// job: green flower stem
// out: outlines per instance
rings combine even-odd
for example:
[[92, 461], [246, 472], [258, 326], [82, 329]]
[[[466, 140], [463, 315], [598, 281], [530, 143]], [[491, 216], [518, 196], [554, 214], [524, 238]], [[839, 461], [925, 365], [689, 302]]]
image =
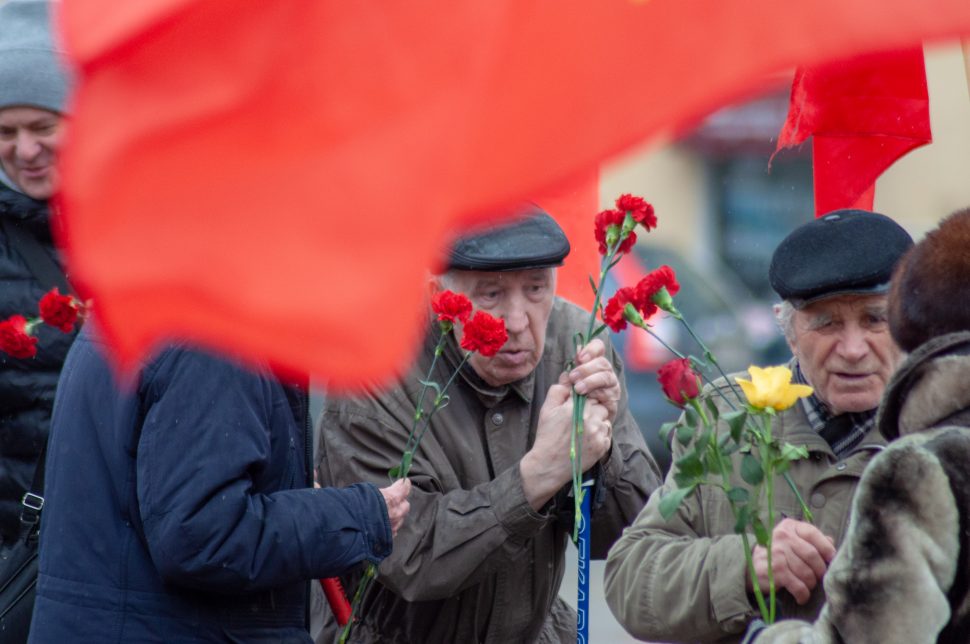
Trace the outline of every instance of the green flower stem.
[[[647, 325], [645, 324], [639, 327], [644, 330], [662, 345], [666, 349], [675, 356], [680, 359], [690, 359], [665, 341]], [[737, 411], [736, 405], [724, 395], [720, 388], [713, 386], [713, 381], [699, 369], [698, 374], [706, 384], [711, 385], [716, 394], [733, 410]]]
[[[471, 355], [471, 352], [467, 352], [458, 366], [451, 375], [445, 386], [441, 389], [441, 393], [436, 396], [430, 412], [424, 418], [423, 426], [416, 432], [413, 447], [411, 448], [412, 454], [416, 452], [424, 435], [430, 426], [431, 417], [442, 405], [445, 399], [444, 394], [448, 389]], [[410, 469], [410, 463], [405, 463], [405, 458], [402, 454], [402, 459], [399, 479], [406, 478]], [[433, 371], [433, 363], [432, 370], [429, 370], [429, 380], [430, 375]]]
[[814, 518], [813, 514], [807, 505], [800, 492], [791, 477], [788, 471], [784, 471], [782, 475], [784, 479], [794, 494], [800, 506], [805, 520], [810, 523], [814, 523]]
[[697, 335], [691, 326], [681, 314], [677, 311], [674, 315], [682, 324], [689, 334], [701, 348], [706, 358], [714, 365], [718, 372], [726, 381], [739, 402], [743, 402], [745, 400], [735, 384], [731, 381], [723, 370], [713, 353], [700, 337]]
[[[767, 622], [769, 615], [769, 611], [759, 584], [757, 574], [754, 567], [751, 544], [747, 532], [743, 530], [740, 535], [742, 541], [747, 571], [751, 580], [754, 595], [762, 618]], [[716, 448], [716, 438], [713, 450], [720, 472], [723, 483], [721, 487], [725, 494], [732, 488], [731, 477], [721, 453]], [[733, 515], [737, 519], [739, 512], [736, 504], [728, 495], [728, 500]]]
[[[415, 454], [435, 412], [442, 406], [445, 400], [444, 394], [472, 353], [466, 353], [461, 362], [451, 375], [445, 386], [439, 390], [432, 404], [431, 411], [424, 413], [423, 403], [439, 358], [443, 353], [444, 345], [450, 332], [442, 329], [435, 349], [433, 359], [425, 378], [419, 397], [412, 424], [398, 468], [398, 475], [395, 480], [407, 478]], [[359, 615], [362, 603], [377, 576], [377, 566], [369, 561], [365, 566], [363, 575], [356, 587], [351, 604], [351, 615], [341, 632], [338, 643], [345, 644]]]
[[448, 335], [442, 330], [440, 334], [439, 339], [434, 351], [433, 359], [425, 378], [418, 400], [413, 420], [412, 427], [405, 446], [405, 453], [409, 450], [414, 451], [411, 443], [415, 435], [415, 431], [417, 424], [424, 415], [423, 404], [435, 367], [440, 355], [442, 355], [444, 344]]
[[772, 433], [768, 416], [760, 415], [762, 423], [762, 429], [758, 446], [759, 455], [762, 465], [764, 478], [763, 485], [767, 499], [767, 519], [768, 541], [766, 545], [767, 571], [769, 586], [769, 611], [768, 618], [764, 621], [769, 625], [774, 623], [776, 616], [776, 590], [773, 572], [772, 551], [772, 532], [774, 525], [774, 474], [776, 458], [775, 451], [772, 445]]
[[351, 605], [351, 615], [342, 630], [337, 644], [346, 644], [351, 632], [353, 625], [358, 617], [359, 611], [363, 598], [370, 587], [377, 574], [377, 566], [372, 562], [368, 562], [365, 567], [363, 575], [357, 586]]
[[[572, 429], [570, 440], [570, 455], [572, 480], [572, 488], [574, 499], [574, 522], [572, 539], [575, 544], [578, 539], [578, 531], [582, 513], [582, 503], [585, 492], [582, 486], [582, 440], [584, 429], [583, 417], [586, 397], [572, 389], [573, 408]], [[631, 216], [627, 212], [623, 225], [623, 231], [615, 242], [608, 245], [607, 252], [601, 263], [601, 268], [598, 281], [594, 286], [594, 302], [590, 315], [585, 336], [580, 337], [580, 346], [577, 352], [603, 330], [596, 328], [597, 315], [602, 307], [602, 287], [608, 272], [620, 258], [614, 259], [618, 248], [635, 225]]]

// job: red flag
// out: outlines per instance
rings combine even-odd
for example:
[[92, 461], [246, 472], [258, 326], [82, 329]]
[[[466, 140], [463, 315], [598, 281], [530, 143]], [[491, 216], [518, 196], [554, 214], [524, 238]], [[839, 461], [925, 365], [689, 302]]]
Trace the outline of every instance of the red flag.
[[872, 210], [875, 181], [890, 165], [907, 152], [931, 141], [928, 97], [922, 48], [916, 48], [860, 56], [853, 59], [797, 70], [793, 81], [789, 114], [779, 138], [778, 149], [800, 144], [813, 135], [813, 161], [816, 217], [835, 209], [852, 207]]
[[80, 80], [65, 154], [63, 198], [72, 275], [95, 300], [101, 322], [121, 361], [130, 363], [163, 338], [177, 336], [309, 371], [337, 386], [384, 374], [409, 362], [422, 316], [423, 274], [437, 263], [447, 240], [470, 223], [484, 221], [497, 205], [535, 196], [663, 128], [675, 128], [760, 85], [765, 73], [866, 51], [911, 45], [923, 38], [970, 33], [970, 3], [965, 0], [646, 0], [494, 0], [487, 2], [288, 0], [241, 4], [236, 0], [64, 0], [60, 18]]

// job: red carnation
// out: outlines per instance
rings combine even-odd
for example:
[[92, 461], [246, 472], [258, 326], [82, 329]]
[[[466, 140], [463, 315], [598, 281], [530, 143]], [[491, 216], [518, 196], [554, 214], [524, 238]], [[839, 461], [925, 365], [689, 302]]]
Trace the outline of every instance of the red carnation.
[[630, 287], [624, 287], [619, 289], [609, 301], [606, 306], [603, 315], [604, 322], [615, 332], [621, 331], [627, 327], [627, 319], [625, 313], [625, 308], [628, 303], [637, 308], [637, 297], [635, 289]]
[[465, 324], [472, 312], [472, 304], [468, 297], [463, 294], [457, 294], [450, 290], [445, 290], [437, 292], [432, 298], [431, 305], [433, 310], [436, 314], [439, 321], [454, 324], [457, 320]]
[[658, 380], [662, 387], [665, 396], [678, 406], [683, 407], [691, 400], [697, 398], [700, 392], [701, 380], [699, 375], [694, 371], [688, 358], [673, 360], [662, 366], [658, 371]]
[[70, 333], [73, 329], [78, 317], [79, 311], [75, 299], [69, 295], [61, 295], [56, 287], [43, 296], [39, 303], [40, 318], [46, 323], [59, 329], [65, 333]]
[[653, 206], [640, 197], [635, 196], [628, 194], [623, 194], [616, 201], [616, 208], [623, 213], [629, 212], [632, 218], [639, 224], [649, 231], [657, 226], [657, 222]]
[[[670, 312], [672, 305], [670, 298], [679, 292], [680, 287], [672, 268], [667, 265], [663, 265], [641, 279], [637, 286], [637, 296], [645, 317], [649, 317], [646, 311], [650, 307], [655, 305]], [[664, 297], [660, 291], [665, 287], [668, 297]]]
[[[595, 238], [599, 245], [599, 251], [601, 255], [605, 255], [608, 250], [608, 244], [607, 240], [611, 227], [614, 227], [614, 235], [617, 239], [622, 230], [622, 226], [625, 218], [625, 213], [618, 210], [604, 210], [597, 215], [595, 219]], [[636, 241], [636, 235], [631, 231], [621, 243], [617, 251], [618, 254], [627, 253]]]
[[479, 311], [464, 325], [462, 338], [460, 343], [461, 347], [469, 351], [477, 352], [486, 357], [492, 357], [498, 352], [508, 339], [504, 321], [496, 318], [483, 311]]
[[37, 354], [37, 338], [28, 334], [26, 330], [26, 319], [19, 315], [13, 315], [0, 323], [0, 349], [15, 358], [21, 359], [32, 358]]

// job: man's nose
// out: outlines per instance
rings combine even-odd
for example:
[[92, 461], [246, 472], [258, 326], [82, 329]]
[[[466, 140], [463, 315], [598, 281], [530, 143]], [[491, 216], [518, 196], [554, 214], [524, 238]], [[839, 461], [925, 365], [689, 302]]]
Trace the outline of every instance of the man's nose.
[[506, 325], [506, 329], [509, 334], [513, 335], [524, 332], [528, 327], [529, 323], [528, 319], [527, 308], [522, 298], [512, 297], [503, 317]]
[[838, 349], [839, 355], [843, 358], [849, 361], [856, 362], [862, 360], [869, 353], [868, 334], [866, 330], [856, 325], [846, 325], [842, 331], [842, 335], [839, 342]]
[[16, 146], [16, 155], [19, 160], [29, 162], [35, 160], [42, 151], [42, 147], [37, 137], [28, 132], [19, 132], [15, 140]]

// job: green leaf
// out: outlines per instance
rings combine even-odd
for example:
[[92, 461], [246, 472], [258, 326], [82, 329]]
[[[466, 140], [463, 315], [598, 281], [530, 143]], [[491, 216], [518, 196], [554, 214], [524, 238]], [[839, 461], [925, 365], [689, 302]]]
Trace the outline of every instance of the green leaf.
[[750, 495], [747, 489], [738, 487], [730, 489], [727, 493], [727, 497], [736, 504], [743, 504], [748, 502]]
[[674, 514], [685, 498], [691, 494], [695, 488], [693, 485], [685, 488], [680, 488], [667, 492], [662, 498], [659, 505], [659, 509], [662, 516], [665, 520], [669, 520]]
[[592, 276], [588, 274], [588, 277], [589, 283], [594, 293], [596, 293], [598, 289], [596, 284]]
[[403, 453], [402, 457], [402, 461], [400, 467], [399, 476], [402, 477], [407, 476], [411, 466], [413, 459], [413, 452], [410, 450], [408, 450]]
[[678, 488], [684, 488], [689, 487], [698, 483], [698, 477], [687, 475], [680, 471], [674, 472], [674, 480]]
[[677, 440], [681, 445], [686, 447], [692, 439], [695, 431], [690, 427], [685, 425], [678, 425], [676, 431], [676, 436]]
[[684, 420], [687, 425], [692, 428], [696, 428], [699, 420], [699, 416], [696, 411], [689, 407], [684, 408]]
[[740, 443], [743, 430], [747, 417], [747, 412], [742, 410], [743, 411], [734, 411], [727, 413], [722, 416], [722, 419], [728, 423], [730, 430], [730, 434], [732, 438], [736, 443]]
[[755, 486], [760, 484], [764, 478], [764, 474], [761, 463], [752, 454], [748, 453], [743, 456], [741, 464], [741, 478], [750, 485]]
[[718, 419], [720, 414], [718, 407], [712, 398], [708, 397], [709, 398], [705, 398], [705, 404], [710, 412], [713, 420], [715, 423]]
[[749, 506], [745, 505], [738, 508], [736, 516], [736, 520], [734, 528], [735, 533], [740, 534], [744, 533], [747, 529], [750, 513]]
[[433, 388], [435, 390], [436, 394], [440, 396], [442, 392], [441, 386], [435, 381], [431, 380], [419, 380], [418, 382], [423, 385]]
[[770, 533], [765, 526], [760, 517], [756, 516], [753, 518], [752, 525], [757, 543], [763, 547], [767, 547], [770, 540]]
[[703, 463], [707, 472], [715, 474], [720, 474], [720, 461], [719, 456], [714, 450], [705, 450], [703, 459]]
[[704, 472], [704, 467], [699, 457], [696, 452], [690, 452], [676, 461], [677, 470], [686, 476], [699, 478]]
[[788, 462], [808, 458], [809, 455], [806, 446], [795, 446], [789, 443], [784, 443], [781, 447], [781, 458]]
[[671, 422], [667, 422], [662, 424], [659, 430], [659, 435], [661, 442], [670, 448], [671, 443], [671, 432], [678, 426], [677, 423]]
[[388, 476], [390, 477], [391, 481], [395, 481], [400, 478], [400, 472], [401, 470], [400, 465], [393, 466], [388, 472]]

